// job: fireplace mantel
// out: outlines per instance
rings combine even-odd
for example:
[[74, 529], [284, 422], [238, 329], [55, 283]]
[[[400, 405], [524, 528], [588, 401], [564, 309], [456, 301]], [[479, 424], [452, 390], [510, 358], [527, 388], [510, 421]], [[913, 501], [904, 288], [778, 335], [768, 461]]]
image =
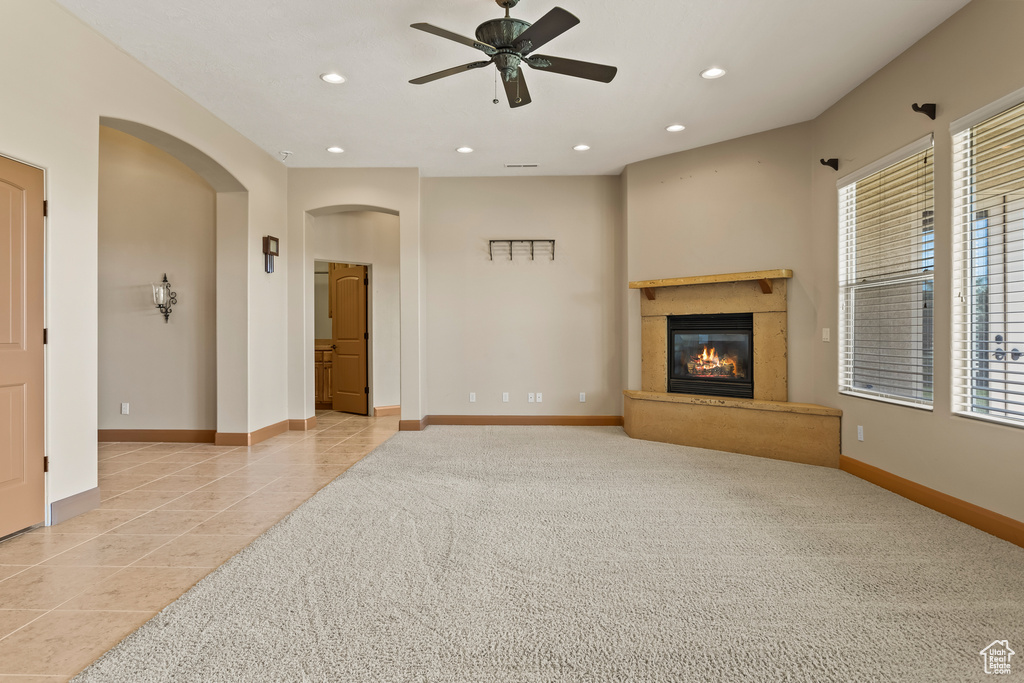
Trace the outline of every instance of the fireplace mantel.
[[709, 275], [629, 282], [629, 288], [642, 290], [648, 300], [654, 300], [656, 288], [696, 285], [758, 281], [763, 294], [771, 294], [773, 290], [772, 281], [776, 279], [791, 279], [793, 275], [792, 270], [786, 269], [768, 270], [726, 274]]

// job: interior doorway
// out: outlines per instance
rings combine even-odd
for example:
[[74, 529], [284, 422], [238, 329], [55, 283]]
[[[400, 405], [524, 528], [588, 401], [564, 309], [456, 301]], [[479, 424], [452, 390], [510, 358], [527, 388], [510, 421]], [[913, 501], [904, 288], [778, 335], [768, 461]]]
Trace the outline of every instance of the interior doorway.
[[367, 415], [370, 407], [369, 352], [370, 347], [369, 302], [369, 268], [365, 265], [317, 261], [315, 271], [316, 297], [327, 300], [318, 302], [316, 328], [316, 391], [318, 408]]
[[6, 246], [0, 253], [0, 538], [42, 522], [45, 517], [44, 436], [44, 176], [43, 170], [0, 156], [0, 241]]
[[363, 207], [326, 207], [307, 214], [312, 255], [310, 274], [313, 309], [310, 340], [313, 344], [318, 391], [309, 385], [309, 399], [315, 395], [315, 408], [333, 410], [333, 399], [326, 396], [323, 387], [327, 378], [334, 379], [333, 354], [335, 345], [329, 309], [329, 263], [358, 265], [367, 267], [368, 289], [366, 293], [367, 340], [368, 414], [378, 417], [400, 415], [401, 406], [401, 326], [400, 225], [397, 213]]

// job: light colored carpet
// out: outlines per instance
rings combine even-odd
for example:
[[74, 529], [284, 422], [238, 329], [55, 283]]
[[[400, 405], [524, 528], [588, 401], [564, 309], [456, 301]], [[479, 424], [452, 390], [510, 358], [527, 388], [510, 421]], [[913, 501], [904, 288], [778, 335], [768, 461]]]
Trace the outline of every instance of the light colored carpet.
[[[1024, 654], [1024, 551], [838, 471], [629, 439], [617, 428], [431, 427], [423, 433], [399, 433], [74, 679], [85, 682], [388, 681], [985, 681], [979, 650], [998, 638]], [[1022, 653], [1010, 678], [1024, 675]]]

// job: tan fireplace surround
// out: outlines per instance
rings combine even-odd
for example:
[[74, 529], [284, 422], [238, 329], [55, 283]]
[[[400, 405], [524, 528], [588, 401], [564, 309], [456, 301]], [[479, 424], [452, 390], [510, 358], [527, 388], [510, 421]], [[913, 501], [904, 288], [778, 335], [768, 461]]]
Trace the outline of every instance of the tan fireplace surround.
[[[793, 275], [791, 270], [764, 271], [632, 282], [629, 288], [641, 290], [641, 391], [624, 391], [624, 429], [631, 437], [831, 467], [839, 467], [841, 411], [817, 405], [788, 402], [787, 355], [787, 282]], [[752, 312], [754, 399], [741, 399], [668, 393], [667, 316]]]

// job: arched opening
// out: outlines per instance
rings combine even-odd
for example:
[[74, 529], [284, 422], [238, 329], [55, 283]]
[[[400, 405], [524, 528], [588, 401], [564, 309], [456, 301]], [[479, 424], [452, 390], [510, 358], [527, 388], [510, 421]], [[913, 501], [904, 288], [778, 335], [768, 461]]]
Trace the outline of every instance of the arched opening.
[[[201, 151], [174, 136], [136, 122], [104, 117], [100, 118], [99, 231], [99, 426], [101, 440], [170, 441], [213, 441], [217, 432], [247, 431], [247, 358], [244, 352], [246, 325], [233, 318], [246, 317], [245, 242], [248, 229], [248, 194], [244, 186], [220, 164]], [[161, 284], [165, 274], [176, 297], [168, 314], [154, 306], [151, 284]]]
[[367, 339], [366, 348], [367, 414], [380, 416], [399, 415], [401, 400], [400, 229], [398, 211], [364, 205], [324, 207], [308, 212], [313, 263], [313, 309], [315, 381], [310, 389], [314, 392], [317, 409], [347, 409], [344, 403], [332, 398], [343, 383], [352, 381], [341, 376], [333, 361], [337, 356], [337, 340], [333, 338], [342, 317], [354, 313], [334, 304], [339, 298], [331, 296], [332, 277], [337, 277], [337, 268], [353, 266], [365, 268], [366, 278], [365, 296]]

